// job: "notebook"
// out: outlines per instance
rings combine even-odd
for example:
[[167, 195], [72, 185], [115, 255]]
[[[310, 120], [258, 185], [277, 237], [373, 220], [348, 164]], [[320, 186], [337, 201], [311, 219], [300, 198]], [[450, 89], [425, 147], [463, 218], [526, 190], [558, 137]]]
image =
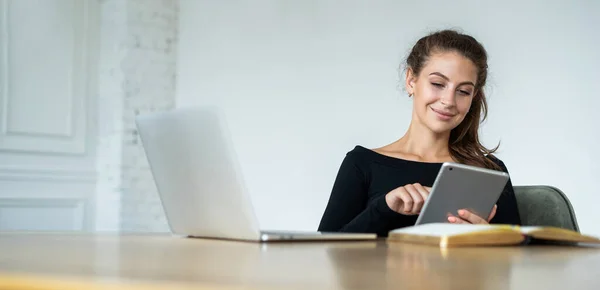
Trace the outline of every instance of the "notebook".
[[397, 229], [390, 231], [388, 237], [388, 241], [393, 242], [403, 242], [424, 244], [445, 247], [472, 246], [514, 246], [535, 243], [569, 244], [570, 245], [584, 243], [600, 244], [600, 239], [594, 236], [586, 235], [570, 230], [556, 227], [538, 226], [485, 225], [438, 223], [430, 223]]

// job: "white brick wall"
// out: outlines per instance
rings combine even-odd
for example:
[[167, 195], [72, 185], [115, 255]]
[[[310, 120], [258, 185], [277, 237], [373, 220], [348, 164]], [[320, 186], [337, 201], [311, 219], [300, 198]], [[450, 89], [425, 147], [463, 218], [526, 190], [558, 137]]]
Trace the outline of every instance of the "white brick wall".
[[97, 230], [146, 231], [168, 231], [167, 225], [148, 164], [135, 127], [134, 118], [136, 114], [173, 108], [175, 99], [176, 52], [179, 4], [179, 0], [107, 0], [102, 2], [99, 96], [99, 145], [97, 159], [98, 179], [96, 207]]
[[102, 1], [101, 5], [100, 26], [100, 46], [98, 62], [99, 62], [97, 111], [98, 121], [98, 140], [96, 164], [97, 174], [97, 183], [95, 209], [96, 230], [105, 231], [118, 230], [120, 225], [121, 177], [121, 158], [123, 131], [123, 125], [121, 121], [123, 112], [123, 98], [124, 92], [121, 84], [125, 81], [126, 77], [120, 66], [128, 54], [124, 44], [127, 32], [126, 27], [126, 3], [122, 1]]

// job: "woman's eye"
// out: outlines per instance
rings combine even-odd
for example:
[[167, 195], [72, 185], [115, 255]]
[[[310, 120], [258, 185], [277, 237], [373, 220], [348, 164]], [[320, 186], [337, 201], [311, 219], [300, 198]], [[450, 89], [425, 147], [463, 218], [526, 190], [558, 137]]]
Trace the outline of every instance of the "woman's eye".
[[443, 85], [438, 83], [433, 83], [431, 84], [437, 87], [443, 87]]
[[466, 95], [470, 95], [470, 92], [464, 91], [460, 91], [461, 94]]

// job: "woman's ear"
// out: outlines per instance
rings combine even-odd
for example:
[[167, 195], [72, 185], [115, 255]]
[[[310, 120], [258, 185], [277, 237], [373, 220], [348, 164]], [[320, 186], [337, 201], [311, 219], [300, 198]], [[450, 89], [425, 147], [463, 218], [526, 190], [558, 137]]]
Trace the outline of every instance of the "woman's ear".
[[409, 96], [412, 96], [414, 93], [415, 81], [415, 77], [411, 68], [408, 68], [406, 73], [406, 77], [405, 84]]

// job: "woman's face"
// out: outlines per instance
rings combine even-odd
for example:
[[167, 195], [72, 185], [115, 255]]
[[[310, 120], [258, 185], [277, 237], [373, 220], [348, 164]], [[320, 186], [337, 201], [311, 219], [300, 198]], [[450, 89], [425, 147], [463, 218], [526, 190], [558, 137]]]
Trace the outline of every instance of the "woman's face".
[[470, 108], [475, 92], [475, 86], [477, 79], [477, 69], [473, 62], [458, 53], [451, 52], [432, 54], [418, 76], [414, 76], [410, 68], [407, 74], [406, 85], [408, 93], [413, 95], [413, 118], [435, 133], [447, 133], [459, 125], [464, 119]]

